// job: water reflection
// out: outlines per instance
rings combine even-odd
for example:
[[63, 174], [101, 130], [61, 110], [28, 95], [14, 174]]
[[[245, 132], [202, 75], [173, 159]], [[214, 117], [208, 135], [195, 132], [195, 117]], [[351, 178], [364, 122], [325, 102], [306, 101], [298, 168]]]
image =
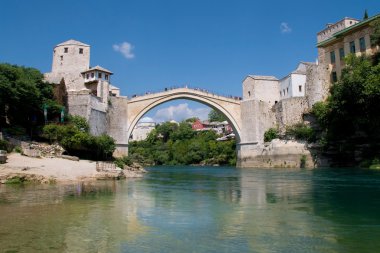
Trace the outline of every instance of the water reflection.
[[329, 170], [295, 170], [275, 169], [271, 170], [201, 167], [161, 167], [151, 169], [144, 179], [121, 181], [106, 181], [68, 185], [46, 185], [0, 186], [0, 252], [219, 252], [374, 252], [380, 245], [376, 240], [380, 235], [380, 218], [377, 211], [380, 206], [380, 173], [357, 171], [350, 172]]

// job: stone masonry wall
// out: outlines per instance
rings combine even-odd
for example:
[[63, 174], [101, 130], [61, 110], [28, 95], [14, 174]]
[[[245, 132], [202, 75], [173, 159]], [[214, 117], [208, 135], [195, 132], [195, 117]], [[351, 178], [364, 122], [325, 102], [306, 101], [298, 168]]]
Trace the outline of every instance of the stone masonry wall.
[[309, 108], [307, 100], [305, 97], [292, 97], [294, 98], [290, 98], [282, 100], [276, 104], [273, 108], [275, 112], [276, 117], [276, 121], [278, 125], [280, 132], [284, 132], [286, 127], [303, 121], [303, 114], [309, 110]]
[[108, 113], [108, 133], [111, 137], [115, 139], [117, 148], [114, 154], [115, 157], [126, 155], [128, 154], [128, 144], [129, 136], [127, 136], [128, 128], [128, 102], [127, 98], [121, 97], [110, 97], [110, 103]]
[[305, 96], [308, 102], [309, 109], [311, 109], [313, 105], [317, 102], [326, 100], [328, 96], [329, 92], [329, 88], [328, 71], [323, 63], [318, 64], [320, 65], [307, 65], [307, 75], [305, 91]]

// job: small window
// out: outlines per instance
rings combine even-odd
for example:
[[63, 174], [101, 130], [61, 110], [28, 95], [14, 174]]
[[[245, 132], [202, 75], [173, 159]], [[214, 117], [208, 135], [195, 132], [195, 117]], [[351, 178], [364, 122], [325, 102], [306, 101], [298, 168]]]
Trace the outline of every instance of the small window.
[[331, 81], [334, 83], [338, 81], [337, 74], [335, 71], [331, 73]]
[[299, 92], [302, 92], [302, 85], [299, 85]]
[[98, 73], [98, 78], [102, 78], [102, 73]]
[[249, 90], [248, 92], [248, 96], [250, 97], [251, 96], [251, 92]]
[[280, 98], [282, 95], [282, 91], [280, 91]]
[[64, 49], [64, 53], [68, 53], [68, 48], [66, 46]]
[[339, 50], [339, 54], [340, 60], [343, 60], [345, 56], [344, 48], [340, 48]]
[[89, 74], [86, 74], [86, 79], [89, 79]]
[[367, 49], [366, 48], [365, 38], [363, 37], [359, 39], [360, 51], [363, 52]]
[[83, 54], [83, 48], [79, 48], [79, 54]]
[[285, 96], [286, 95], [285, 90], [284, 88], [283, 90], [283, 95]]
[[335, 56], [335, 51], [331, 51], [330, 54], [330, 56], [331, 64], [335, 64], [336, 61]]
[[91, 72], [91, 78], [94, 78], [95, 74], [94, 76], [94, 72]]
[[288, 90], [290, 89], [286, 88], [286, 92], [288, 95], [289, 91]]
[[355, 43], [356, 42], [352, 41], [350, 43], [350, 53], [355, 53], [356, 52]]
[[109, 77], [108, 74], [105, 74], [105, 80], [108, 80]]
[[63, 59], [63, 56], [61, 54], [60, 58], [62, 62]]

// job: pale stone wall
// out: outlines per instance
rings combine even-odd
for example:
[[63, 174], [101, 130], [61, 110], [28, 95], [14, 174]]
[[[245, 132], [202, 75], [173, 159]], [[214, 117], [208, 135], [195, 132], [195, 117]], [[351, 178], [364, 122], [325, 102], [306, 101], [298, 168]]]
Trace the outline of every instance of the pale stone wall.
[[284, 132], [286, 127], [286, 126], [290, 126], [295, 124], [300, 123], [303, 121], [303, 114], [307, 112], [309, 109], [308, 103], [305, 97], [292, 97], [294, 98], [290, 98], [282, 100], [274, 106], [275, 113], [276, 117], [276, 121], [278, 125], [280, 132]]
[[90, 127], [90, 133], [94, 135], [98, 136], [102, 134], [106, 134], [108, 131], [107, 113], [105, 111], [101, 111], [93, 109], [91, 109], [90, 114], [89, 120], [88, 120]]
[[313, 168], [314, 166], [312, 155], [307, 148], [305, 143], [294, 141], [273, 140], [272, 142], [264, 144], [252, 145], [246, 145], [241, 147], [237, 167], [248, 168], [246, 167], [265, 168], [273, 168], [277, 167], [286, 168], [300, 168], [301, 159], [304, 155], [306, 159], [306, 168]]
[[279, 85], [278, 81], [275, 77], [267, 76], [247, 76], [243, 83], [243, 100], [253, 100], [264, 101], [270, 105], [274, 105], [276, 101], [280, 101]]
[[263, 137], [266, 130], [276, 125], [275, 115], [271, 108], [269, 104], [261, 101], [253, 100], [249, 100], [245, 101], [242, 101], [241, 105], [242, 121], [242, 128], [241, 143], [245, 145], [245, 144], [256, 143], [263, 143]]
[[128, 155], [128, 138], [129, 140], [128, 131], [128, 102], [127, 98], [123, 97], [110, 97], [110, 104], [108, 110], [108, 133], [111, 137], [115, 139], [117, 148], [114, 154], [115, 156], [120, 157], [118, 156]]
[[326, 100], [329, 94], [329, 90], [330, 86], [328, 79], [327, 81], [328, 75], [327, 70], [324, 65], [318, 64], [320, 65], [308, 65], [307, 70], [305, 90], [305, 96], [307, 100], [309, 108], [311, 109], [313, 105], [317, 102]]

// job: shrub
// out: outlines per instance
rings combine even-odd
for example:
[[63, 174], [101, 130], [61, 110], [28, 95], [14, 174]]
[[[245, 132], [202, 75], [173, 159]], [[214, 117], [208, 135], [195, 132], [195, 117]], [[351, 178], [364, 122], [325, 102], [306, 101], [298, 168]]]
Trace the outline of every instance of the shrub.
[[305, 168], [306, 166], [306, 155], [302, 155], [300, 159], [300, 168]]
[[80, 116], [74, 115], [69, 115], [68, 119], [70, 123], [78, 128], [78, 130], [79, 130], [83, 132], [89, 132], [90, 128], [89, 124], [88, 123], [85, 118]]
[[308, 126], [303, 123], [299, 123], [292, 126], [286, 128], [286, 132], [285, 135], [289, 137], [292, 137], [298, 140], [312, 141], [314, 138], [314, 133], [313, 129], [309, 126]]
[[118, 167], [122, 169], [124, 168], [124, 165], [130, 166], [133, 163], [131, 158], [128, 156], [122, 156], [124, 157], [116, 158], [114, 162], [116, 165]]
[[278, 138], [278, 130], [275, 128], [269, 128], [264, 134], [264, 140], [265, 142], [269, 142], [273, 140], [274, 139]]
[[8, 141], [4, 140], [0, 140], [0, 150], [6, 150], [4, 151], [11, 152], [13, 149], [13, 147]]

